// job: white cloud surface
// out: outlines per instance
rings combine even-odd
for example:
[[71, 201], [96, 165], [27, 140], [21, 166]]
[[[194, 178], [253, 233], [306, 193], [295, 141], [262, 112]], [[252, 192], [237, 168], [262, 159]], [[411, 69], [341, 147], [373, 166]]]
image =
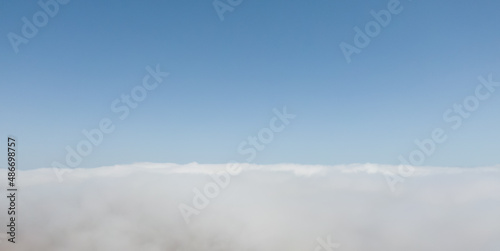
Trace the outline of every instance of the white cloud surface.
[[[329, 237], [341, 247], [332, 250], [382, 250], [387, 251], [440, 250], [474, 250], [500, 251], [500, 167], [460, 168], [419, 167], [415, 174], [397, 186], [397, 193], [391, 193], [383, 173], [397, 167], [371, 164], [336, 166], [313, 166], [286, 164], [264, 166], [245, 164], [242, 173], [230, 177], [230, 183], [214, 198], [209, 198], [210, 204], [196, 215], [190, 215], [190, 223], [186, 224], [179, 210], [179, 204], [193, 206], [194, 187], [202, 191], [206, 184], [213, 182], [211, 175], [225, 169], [226, 165], [205, 165], [193, 163], [188, 165], [139, 163], [131, 165], [72, 170], [64, 175], [64, 181], [59, 183], [53, 169], [39, 169], [19, 172], [18, 219], [16, 244], [7, 243], [5, 235], [0, 235], [0, 250], [76, 251], [103, 250], [184, 251], [267, 250], [308, 251], [319, 250], [317, 239]], [[0, 200], [0, 223], [4, 234], [7, 222], [7, 203], [5, 197]], [[5, 170], [0, 170], [0, 177], [6, 177]]]

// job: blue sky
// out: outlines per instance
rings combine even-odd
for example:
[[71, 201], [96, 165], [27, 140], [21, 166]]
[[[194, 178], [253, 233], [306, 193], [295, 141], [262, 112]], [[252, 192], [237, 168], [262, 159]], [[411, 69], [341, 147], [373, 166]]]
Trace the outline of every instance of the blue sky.
[[[287, 110], [298, 116], [252, 161], [258, 163], [344, 164], [361, 163], [399, 164], [398, 155], [406, 156], [416, 148], [413, 140], [427, 138], [436, 127], [444, 128], [449, 138], [425, 161], [425, 165], [452, 166], [478, 166], [499, 164], [500, 131], [499, 124], [500, 90], [494, 93], [455, 131], [443, 119], [443, 113], [475, 92], [479, 76], [493, 75], [493, 79], [500, 81], [500, 21], [498, 1], [400, 1], [402, 8], [360, 54], [354, 55], [348, 64], [338, 45], [342, 42], [353, 44], [354, 26], [363, 27], [373, 19], [369, 11], [387, 9], [388, 1], [244, 1], [220, 20], [211, 1], [73, 1], [60, 7], [57, 14], [15, 53], [7, 35], [10, 31], [20, 35], [24, 17], [30, 19], [42, 8], [34, 1], [4, 1], [0, 3], [0, 30], [4, 35], [0, 42], [0, 90], [3, 96], [0, 129], [3, 138], [11, 134], [19, 139], [20, 163], [22, 168], [48, 167], [55, 161], [64, 162], [67, 146], [75, 147], [84, 137], [81, 130], [95, 128], [104, 116], [113, 119], [116, 129], [84, 159], [80, 167], [90, 167], [137, 162], [214, 163], [245, 160], [236, 150], [240, 143], [269, 124], [274, 108]], [[111, 102], [141, 83], [146, 67], [158, 65], [171, 75], [121, 122], [110, 109]]]

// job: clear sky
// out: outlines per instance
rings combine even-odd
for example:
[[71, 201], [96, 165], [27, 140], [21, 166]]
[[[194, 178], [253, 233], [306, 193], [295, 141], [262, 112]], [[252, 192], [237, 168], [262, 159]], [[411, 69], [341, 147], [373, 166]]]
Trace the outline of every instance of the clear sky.
[[[222, 22], [210, 1], [82, 1], [72, 0], [58, 10], [27, 44], [19, 44], [17, 54], [7, 36], [11, 32], [22, 36], [23, 16], [30, 20], [42, 8], [34, 1], [0, 1], [0, 30], [4, 37], [0, 41], [0, 90], [2, 96], [0, 132], [3, 139], [12, 134], [18, 138], [21, 168], [49, 167], [55, 161], [64, 162], [67, 146], [74, 147], [85, 138], [81, 131], [96, 128], [103, 117], [111, 118], [116, 128], [82, 161], [80, 168], [137, 162], [224, 163], [232, 160], [243, 162], [246, 158], [236, 150], [240, 143], [269, 125], [275, 107], [297, 115], [252, 162], [263, 163], [339, 164], [362, 163], [399, 164], [398, 155], [406, 156], [416, 148], [414, 140], [428, 138], [436, 127], [442, 128], [448, 137], [425, 161], [424, 165], [457, 166], [480, 166], [500, 164], [500, 113], [500, 91], [492, 93], [457, 130], [450, 129], [453, 124], [443, 120], [443, 114], [455, 104], [462, 104], [465, 98], [474, 94], [479, 82], [478, 77], [492, 75], [494, 80], [500, 81], [500, 2], [492, 0], [478, 1], [449, 0], [445, 1], [401, 0], [399, 14], [393, 14], [390, 22], [348, 63], [339, 46], [343, 42], [354, 45], [355, 25], [362, 28], [375, 18], [369, 12], [387, 9], [388, 1], [299, 1], [295, 0], [255, 1], [245, 0], [231, 12], [226, 12]], [[148, 66], [157, 66], [171, 74], [125, 119], [120, 121], [110, 108], [113, 101], [140, 84]]]

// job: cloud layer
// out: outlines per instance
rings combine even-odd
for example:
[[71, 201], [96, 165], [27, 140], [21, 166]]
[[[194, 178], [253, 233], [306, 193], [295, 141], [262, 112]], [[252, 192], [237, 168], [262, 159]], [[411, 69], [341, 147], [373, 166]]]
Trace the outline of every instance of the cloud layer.
[[[16, 244], [9, 243], [0, 234], [0, 250], [78, 251], [82, 250], [167, 251], [283, 250], [294, 251], [323, 250], [318, 243], [328, 237], [341, 247], [332, 250], [383, 250], [387, 251], [412, 250], [500, 250], [500, 167], [461, 168], [419, 167], [413, 175], [397, 186], [396, 194], [392, 192], [383, 174], [390, 170], [395, 171], [397, 167], [368, 164], [337, 166], [313, 166], [286, 164], [264, 166], [245, 164], [241, 173], [230, 176], [229, 183], [212, 198], [207, 198], [209, 204], [202, 209], [194, 207], [195, 189], [203, 193], [207, 184], [215, 183], [214, 176], [227, 169], [227, 165], [205, 165], [193, 163], [187, 165], [139, 163], [131, 165], [72, 170], [64, 174], [61, 183], [52, 169], [39, 169], [19, 172], [18, 221]], [[179, 204], [193, 207], [199, 213], [190, 215], [188, 225], [179, 209]], [[7, 204], [5, 198], [0, 200], [0, 222], [3, 227], [7, 224]], [[5, 170], [0, 170], [0, 177], [6, 177]]]

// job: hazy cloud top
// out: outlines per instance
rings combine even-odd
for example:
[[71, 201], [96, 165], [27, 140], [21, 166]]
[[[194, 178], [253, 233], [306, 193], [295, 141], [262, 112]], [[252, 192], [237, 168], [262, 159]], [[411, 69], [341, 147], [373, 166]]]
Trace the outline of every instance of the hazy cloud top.
[[[339, 250], [500, 250], [500, 181], [500, 167], [462, 168], [420, 167], [414, 175], [398, 186], [397, 193], [391, 193], [383, 174], [398, 167], [370, 164], [360, 164], [340, 166], [311, 166], [290, 164], [262, 165], [245, 164], [242, 173], [230, 177], [230, 183], [197, 215], [192, 217], [190, 224], [186, 224], [179, 210], [180, 203], [191, 205], [194, 196], [193, 187], [202, 190], [207, 183], [213, 182], [211, 175], [225, 169], [225, 165], [136, 163], [137, 164], [73, 170], [64, 174], [64, 181], [59, 183], [53, 170], [49, 168], [23, 171], [18, 174], [19, 182], [17, 244], [11, 245], [1, 236], [0, 250], [148, 250], [152, 251], [167, 250], [314, 250], [318, 245], [317, 238], [329, 237], [341, 245]], [[6, 199], [1, 199], [1, 225], [6, 226]], [[5, 170], [0, 170], [0, 176], [5, 177]]]

